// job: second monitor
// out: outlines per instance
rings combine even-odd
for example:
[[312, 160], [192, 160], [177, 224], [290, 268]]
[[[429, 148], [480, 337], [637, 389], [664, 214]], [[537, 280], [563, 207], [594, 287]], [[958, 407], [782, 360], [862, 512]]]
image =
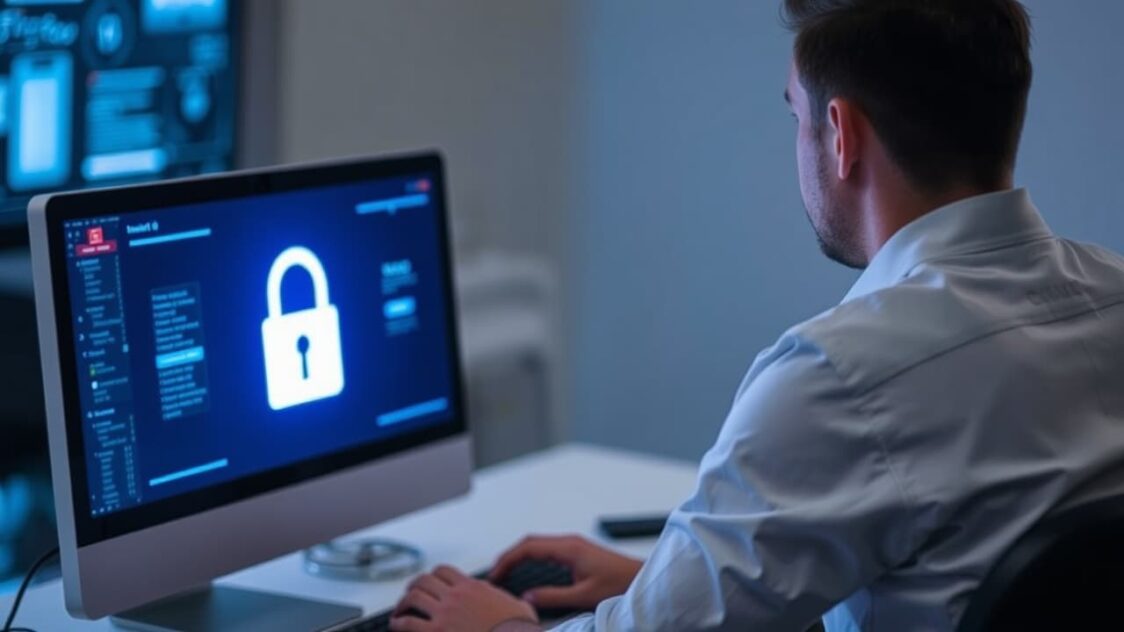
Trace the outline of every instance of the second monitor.
[[21, 223], [28, 199], [38, 193], [223, 171], [233, 168], [238, 150], [239, 68], [242, 49], [243, 3], [224, 0], [186, 0], [168, 3], [155, 0], [99, 0], [92, 2], [7, 2], [0, 12], [0, 151], [0, 227]]

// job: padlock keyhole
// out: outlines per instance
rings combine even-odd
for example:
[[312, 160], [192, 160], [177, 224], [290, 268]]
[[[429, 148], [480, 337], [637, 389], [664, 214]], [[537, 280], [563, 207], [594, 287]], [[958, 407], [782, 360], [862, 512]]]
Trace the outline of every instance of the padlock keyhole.
[[301, 354], [303, 379], [309, 379], [308, 358], [307, 354], [310, 346], [310, 342], [307, 336], [301, 335], [297, 340], [297, 351]]

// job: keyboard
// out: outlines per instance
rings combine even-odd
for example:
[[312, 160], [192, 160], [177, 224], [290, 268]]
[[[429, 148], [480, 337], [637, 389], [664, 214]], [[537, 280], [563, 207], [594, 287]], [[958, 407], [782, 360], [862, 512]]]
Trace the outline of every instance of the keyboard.
[[[545, 586], [565, 586], [573, 584], [573, 576], [567, 567], [549, 561], [528, 561], [517, 566], [495, 585], [518, 597], [530, 589]], [[331, 632], [383, 632], [389, 630], [389, 623], [392, 610], [388, 610], [347, 623], [343, 627], [333, 628]], [[547, 621], [561, 619], [581, 611], [571, 609], [540, 609], [538, 613], [540, 620]], [[487, 571], [474, 576], [478, 579], [486, 579]]]

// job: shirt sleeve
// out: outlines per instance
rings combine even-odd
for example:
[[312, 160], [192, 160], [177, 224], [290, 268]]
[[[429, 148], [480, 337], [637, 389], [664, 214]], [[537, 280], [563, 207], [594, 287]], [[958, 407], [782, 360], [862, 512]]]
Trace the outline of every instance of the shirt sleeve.
[[790, 630], [801, 632], [832, 607], [907, 559], [915, 546], [909, 500], [895, 472], [895, 464], [883, 448], [867, 402], [848, 388], [827, 357], [815, 345], [791, 334], [760, 355], [744, 381], [718, 439], [702, 460], [696, 491], [672, 515], [652, 554], [625, 595], [600, 603], [594, 614], [558, 626], [564, 632], [643, 630]]

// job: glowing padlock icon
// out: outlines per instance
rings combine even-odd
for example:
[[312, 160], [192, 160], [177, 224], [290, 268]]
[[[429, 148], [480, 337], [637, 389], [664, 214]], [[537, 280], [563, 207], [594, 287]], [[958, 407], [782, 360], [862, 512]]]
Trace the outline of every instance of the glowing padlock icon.
[[[262, 325], [262, 330], [268, 401], [274, 411], [338, 395], [344, 388], [344, 379], [338, 310], [330, 303], [327, 276], [321, 262], [311, 250], [295, 245], [283, 251], [272, 264], [267, 281], [267, 296], [268, 314]], [[315, 299], [313, 308], [282, 314], [281, 297], [281, 282], [286, 273], [294, 267], [302, 268], [311, 276]]]

